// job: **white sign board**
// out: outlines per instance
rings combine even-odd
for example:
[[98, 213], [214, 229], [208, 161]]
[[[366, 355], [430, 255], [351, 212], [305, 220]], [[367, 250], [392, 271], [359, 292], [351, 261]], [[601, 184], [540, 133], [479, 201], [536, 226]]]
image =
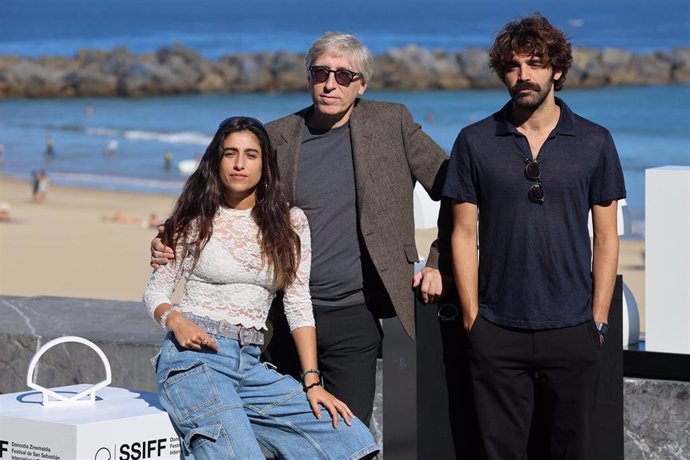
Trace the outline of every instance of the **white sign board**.
[[[98, 390], [95, 403], [91, 405], [67, 406], [62, 407], [42, 405], [42, 393], [35, 391], [0, 395], [0, 460], [138, 460], [179, 459], [181, 446], [167, 414], [160, 406], [155, 393], [109, 387]], [[50, 389], [65, 396], [76, 395], [88, 389], [91, 385], [83, 384]]]
[[645, 250], [646, 263], [645, 276], [646, 306], [646, 350], [658, 352], [690, 354], [690, 166], [667, 166], [646, 170], [645, 183], [646, 198], [645, 205], [645, 231], [646, 235]]

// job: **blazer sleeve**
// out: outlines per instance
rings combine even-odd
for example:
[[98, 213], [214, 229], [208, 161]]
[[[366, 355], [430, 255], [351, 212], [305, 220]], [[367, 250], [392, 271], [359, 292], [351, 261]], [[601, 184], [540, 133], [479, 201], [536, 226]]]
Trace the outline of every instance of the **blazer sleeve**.
[[410, 171], [415, 180], [421, 183], [431, 198], [436, 201], [440, 199], [447, 169], [448, 157], [441, 147], [432, 140], [412, 118], [407, 108], [401, 105], [401, 126], [405, 152]]
[[[437, 201], [441, 198], [448, 162], [448, 157], [441, 147], [437, 144], [424, 132], [419, 124], [415, 123], [410, 113], [405, 107], [401, 105], [401, 126], [406, 156], [412, 177], [422, 185], [432, 199]], [[433, 268], [438, 268], [446, 275], [452, 276], [450, 264], [445, 263], [444, 259], [450, 259], [450, 235], [452, 228], [452, 218], [449, 206], [442, 202], [437, 223], [438, 229], [437, 239], [432, 243], [427, 259], [426, 265]]]

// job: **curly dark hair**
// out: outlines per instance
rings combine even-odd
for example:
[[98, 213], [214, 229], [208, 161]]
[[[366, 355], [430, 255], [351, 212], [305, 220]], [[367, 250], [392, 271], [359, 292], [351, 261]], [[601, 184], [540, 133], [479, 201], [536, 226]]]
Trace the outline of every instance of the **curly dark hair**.
[[282, 290], [295, 280], [300, 257], [300, 240], [291, 223], [290, 216], [290, 207], [282, 190], [278, 173], [277, 160], [264, 126], [258, 120], [248, 117], [231, 117], [222, 122], [205, 152], [196, 171], [189, 177], [174, 207], [172, 214], [166, 221], [162, 241], [174, 250], [178, 244], [183, 244], [182, 259], [193, 248], [195, 265], [201, 252], [213, 233], [213, 220], [219, 208], [224, 201], [224, 187], [220, 177], [220, 166], [223, 155], [223, 143], [226, 137], [235, 132], [248, 131], [256, 136], [261, 147], [262, 167], [262, 175], [256, 189], [256, 203], [252, 211], [252, 216], [259, 229], [262, 259], [272, 265], [274, 277], [274, 287]]
[[563, 87], [567, 73], [572, 63], [572, 47], [563, 32], [556, 28], [545, 18], [538, 13], [532, 15], [509, 23], [498, 33], [490, 51], [490, 66], [497, 75], [504, 81], [506, 72], [514, 54], [521, 54], [539, 57], [543, 60], [545, 67], [550, 67], [556, 72], [560, 71], [562, 75], [554, 84], [555, 91], [560, 91]]

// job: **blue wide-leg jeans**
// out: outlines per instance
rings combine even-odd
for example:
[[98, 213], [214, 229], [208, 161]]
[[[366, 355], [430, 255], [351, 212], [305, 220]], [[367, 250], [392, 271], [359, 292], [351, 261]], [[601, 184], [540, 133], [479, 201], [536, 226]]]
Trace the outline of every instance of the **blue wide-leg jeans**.
[[320, 421], [314, 416], [301, 384], [291, 377], [280, 374], [269, 364], [259, 362], [260, 350], [257, 345], [241, 345], [237, 340], [213, 336], [219, 346], [218, 352], [208, 349], [198, 351], [181, 348], [170, 332], [162, 345], [160, 356], [155, 360], [159, 398], [181, 436], [182, 453], [197, 460], [216, 459], [264, 460], [259, 443], [281, 459], [358, 459], [378, 450], [370, 432], [360, 420], [355, 418], [349, 428], [340, 418], [337, 429], [333, 429], [330, 414], [323, 407]]

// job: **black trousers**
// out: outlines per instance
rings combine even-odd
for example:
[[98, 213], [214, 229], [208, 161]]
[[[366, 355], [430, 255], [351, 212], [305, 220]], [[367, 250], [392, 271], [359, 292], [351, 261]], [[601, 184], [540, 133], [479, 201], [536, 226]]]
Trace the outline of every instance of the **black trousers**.
[[[365, 304], [336, 308], [314, 305], [317, 339], [318, 364], [324, 380], [324, 387], [339, 399], [345, 402], [356, 416], [363, 422], [368, 425], [372, 416], [376, 385], [376, 364], [382, 339], [382, 331], [378, 320]], [[300, 366], [294, 345], [289, 333], [286, 323], [275, 321], [273, 336], [265, 355], [266, 359], [275, 364], [282, 373], [290, 374], [299, 379]]]
[[[598, 333], [592, 321], [566, 328], [533, 331], [503, 327], [486, 320], [480, 314], [468, 335], [473, 393], [483, 451], [487, 460], [532, 459], [588, 459], [589, 430], [594, 409], [598, 364], [601, 348]], [[530, 428], [533, 423], [541, 426], [540, 432], [546, 435], [542, 438], [529, 441], [538, 447], [527, 452]]]

